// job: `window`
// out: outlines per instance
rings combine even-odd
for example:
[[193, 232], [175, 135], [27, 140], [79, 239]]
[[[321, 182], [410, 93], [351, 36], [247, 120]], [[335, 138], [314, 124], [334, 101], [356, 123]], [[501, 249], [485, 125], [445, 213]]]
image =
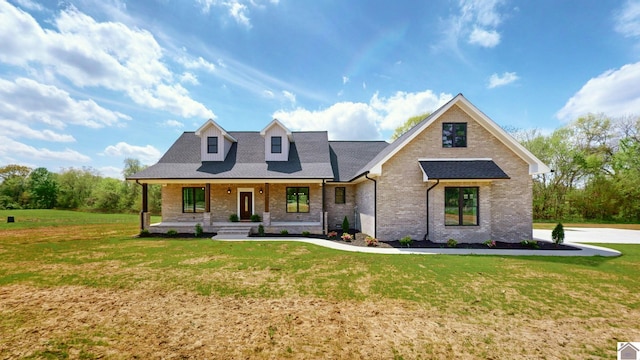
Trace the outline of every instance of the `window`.
[[282, 137], [278, 136], [277, 137], [273, 136], [275, 137], [271, 137], [271, 153], [282, 153]]
[[207, 152], [210, 153], [218, 153], [218, 137], [208, 137], [207, 140]]
[[200, 213], [204, 212], [205, 208], [205, 187], [184, 187], [183, 190], [183, 213]]
[[464, 226], [469, 226], [478, 225], [478, 187], [445, 187], [445, 225]]
[[444, 148], [461, 147], [467, 147], [467, 123], [443, 123], [442, 141], [442, 145]]
[[345, 202], [346, 192], [345, 187], [336, 187], [335, 190], [335, 203], [338, 204], [345, 204], [346, 200]]
[[309, 187], [287, 187], [287, 207], [286, 211], [289, 213], [309, 213]]

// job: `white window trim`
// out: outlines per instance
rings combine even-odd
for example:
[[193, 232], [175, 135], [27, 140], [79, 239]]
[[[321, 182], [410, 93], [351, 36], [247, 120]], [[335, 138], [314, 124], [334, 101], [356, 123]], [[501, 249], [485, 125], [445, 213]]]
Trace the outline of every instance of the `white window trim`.
[[250, 192], [252, 195], [252, 204], [251, 215], [256, 214], [255, 211], [255, 192], [254, 188], [237, 188], [237, 213], [239, 218], [240, 216], [240, 205], [241, 207], [240, 200], [240, 193], [243, 192]]

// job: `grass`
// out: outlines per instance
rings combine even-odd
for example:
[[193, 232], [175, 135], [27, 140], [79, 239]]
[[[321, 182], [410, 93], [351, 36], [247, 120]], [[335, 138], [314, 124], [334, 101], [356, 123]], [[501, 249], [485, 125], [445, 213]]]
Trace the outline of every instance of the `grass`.
[[[138, 215], [112, 215], [46, 210], [23, 210], [18, 211], [0, 211], [0, 217], [16, 216], [16, 224], [0, 224], [0, 289], [18, 285], [39, 288], [76, 286], [115, 291], [148, 291], [161, 294], [178, 291], [204, 297], [229, 297], [241, 299], [295, 299], [301, 297], [317, 298], [335, 302], [397, 302], [460, 318], [473, 318], [480, 322], [485, 321], [477, 314], [490, 314], [506, 319], [516, 315], [542, 321], [564, 321], [568, 316], [586, 321], [596, 318], [624, 328], [623, 314], [636, 313], [640, 310], [640, 283], [637, 278], [640, 268], [640, 245], [604, 245], [621, 251], [624, 255], [617, 258], [458, 256], [383, 255], [342, 252], [302, 243], [272, 242], [222, 242], [188, 239], [133, 238], [138, 231]], [[71, 334], [69, 338], [55, 338], [45, 347], [32, 353], [32, 358], [55, 358], [68, 356], [69, 348], [80, 348], [87, 359], [94, 356], [93, 335], [88, 328], [85, 333]], [[26, 325], [25, 314], [13, 313], [0, 307], [0, 339]], [[605, 343], [588, 349], [589, 353], [611, 354]], [[485, 346], [497, 346], [495, 338], [484, 336], [482, 341]], [[394, 348], [393, 356], [400, 359], [400, 352]], [[269, 337], [274, 338], [276, 330], [269, 330]], [[0, 340], [0, 358], [4, 342]]]

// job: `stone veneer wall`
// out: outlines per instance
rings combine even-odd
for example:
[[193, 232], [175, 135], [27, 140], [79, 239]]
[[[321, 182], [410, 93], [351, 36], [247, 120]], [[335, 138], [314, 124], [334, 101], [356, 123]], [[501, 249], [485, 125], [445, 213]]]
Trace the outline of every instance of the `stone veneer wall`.
[[375, 229], [374, 198], [374, 182], [366, 179], [356, 185], [356, 204], [358, 204], [358, 213], [361, 232], [371, 236], [378, 236]]
[[[444, 242], [449, 238], [453, 238], [460, 242], [481, 242], [489, 239], [516, 242], [532, 238], [532, 179], [528, 172], [528, 164], [514, 153], [458, 107], [454, 106], [383, 165], [382, 174], [378, 179], [377, 220], [377, 236], [384, 240], [393, 240], [408, 235], [415, 239], [422, 239], [426, 233], [426, 189], [433, 183], [425, 184], [417, 159], [434, 158], [490, 158], [512, 179], [506, 180], [494, 180], [490, 182], [442, 182], [430, 191], [429, 218], [430, 240]], [[445, 186], [479, 186], [479, 226], [444, 226], [444, 190]], [[467, 122], [467, 148], [442, 148], [442, 122]]]

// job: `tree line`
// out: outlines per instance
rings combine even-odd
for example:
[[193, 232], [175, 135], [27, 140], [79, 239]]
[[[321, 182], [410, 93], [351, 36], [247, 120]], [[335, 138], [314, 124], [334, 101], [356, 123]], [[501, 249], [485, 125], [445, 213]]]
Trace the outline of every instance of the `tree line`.
[[510, 131], [523, 145], [551, 168], [554, 172], [534, 176], [533, 185], [533, 217], [538, 220], [611, 222], [640, 223], [640, 117], [628, 117], [611, 118], [603, 114], [589, 114], [555, 130], [550, 134], [544, 134], [538, 130]]
[[[103, 176], [96, 170], [89, 167], [64, 169], [58, 173], [51, 172], [43, 167], [32, 169], [25, 166], [12, 164], [0, 168], [0, 209], [67, 209], [115, 213], [132, 213], [139, 212], [142, 208], [141, 186], [135, 183]], [[153, 213], [160, 213], [161, 205], [161, 190], [159, 185], [150, 185], [148, 189], [148, 199], [149, 211]], [[124, 178], [146, 168], [137, 159], [125, 159], [123, 173]]]

